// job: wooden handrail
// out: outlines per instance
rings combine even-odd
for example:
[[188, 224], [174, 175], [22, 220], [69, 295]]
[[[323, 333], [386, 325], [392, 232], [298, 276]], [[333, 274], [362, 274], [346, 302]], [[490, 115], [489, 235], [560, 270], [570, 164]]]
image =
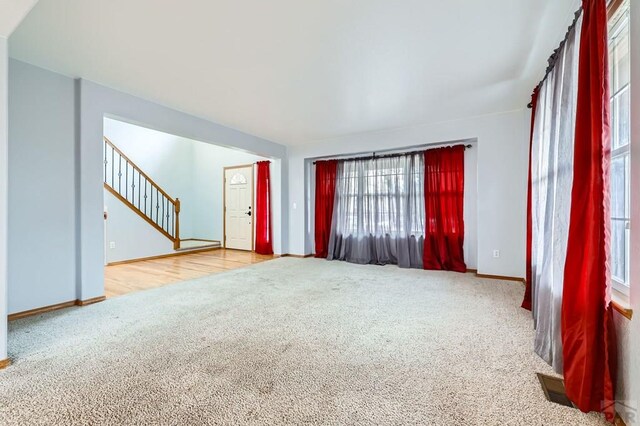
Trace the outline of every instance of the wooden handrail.
[[[164, 190], [125, 154], [108, 139], [104, 136], [104, 187], [112, 194], [165, 236], [173, 242], [174, 249], [180, 249], [179, 223], [180, 200], [172, 197]], [[124, 188], [121, 184], [124, 179]]]
[[124, 159], [146, 179], [151, 184], [158, 189], [158, 191], [164, 195], [175, 207], [176, 201], [170, 196], [154, 181], [147, 174], [143, 172], [141, 168], [138, 166], [131, 160], [116, 146], [111, 142], [108, 138], [104, 137], [104, 141], [110, 146]]

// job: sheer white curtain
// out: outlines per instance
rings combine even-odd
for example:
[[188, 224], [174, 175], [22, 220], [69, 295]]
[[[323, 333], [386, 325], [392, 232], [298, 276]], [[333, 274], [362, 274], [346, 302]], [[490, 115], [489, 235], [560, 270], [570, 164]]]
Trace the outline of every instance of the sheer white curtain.
[[562, 373], [562, 345], [560, 324], [565, 260], [566, 259], [573, 177], [573, 161], [578, 72], [579, 37], [582, 18], [580, 18], [565, 44], [557, 53], [558, 57], [555, 66], [540, 88], [534, 127], [532, 145], [532, 308], [536, 330], [535, 352], [551, 365], [557, 373]]
[[400, 156], [372, 159], [341, 161], [338, 165], [336, 191], [329, 248], [328, 259], [335, 259], [364, 264], [397, 264], [402, 267], [422, 268], [422, 259], [424, 239], [424, 155], [420, 153]]

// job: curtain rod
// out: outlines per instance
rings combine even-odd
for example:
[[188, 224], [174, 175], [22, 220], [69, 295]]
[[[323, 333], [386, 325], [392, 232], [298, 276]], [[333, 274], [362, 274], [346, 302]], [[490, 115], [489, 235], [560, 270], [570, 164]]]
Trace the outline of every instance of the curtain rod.
[[[398, 157], [402, 156], [419, 154], [429, 150], [430, 149], [419, 150], [406, 152], [393, 153], [389, 154], [377, 155], [373, 151], [372, 155], [346, 158], [338, 158], [334, 160], [343, 161], [366, 160], [371, 160], [383, 158], [387, 158]], [[471, 144], [463, 145], [466, 150], [472, 148]], [[332, 159], [325, 159], [313, 161], [314, 166], [318, 161], [327, 161]], [[449, 146], [458, 146], [463, 144], [454, 144], [452, 145], [446, 145]], [[436, 148], [430, 148], [433, 149], [438, 149]]]
[[[558, 59], [559, 53], [566, 43], [568, 38], [571, 33], [575, 28], [583, 10], [581, 6], [574, 14], [574, 19], [570, 26], [569, 26], [564, 38], [548, 59], [548, 65], [546, 69], [545, 74], [538, 84], [535, 86], [534, 90], [538, 88], [542, 85], [549, 75], [554, 68]], [[527, 108], [531, 109], [533, 105], [531, 102], [527, 104]]]

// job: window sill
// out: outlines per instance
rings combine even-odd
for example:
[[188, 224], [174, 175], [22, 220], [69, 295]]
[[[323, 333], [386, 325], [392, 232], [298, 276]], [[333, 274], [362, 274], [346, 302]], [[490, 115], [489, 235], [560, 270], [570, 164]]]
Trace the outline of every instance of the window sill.
[[611, 303], [613, 308], [627, 319], [631, 320], [633, 312], [631, 308], [629, 296], [629, 288], [618, 282], [616, 280], [612, 280], [611, 295]]
[[614, 294], [614, 295], [611, 301], [611, 304], [614, 309], [623, 316], [629, 320], [631, 320], [633, 315], [633, 311], [630, 307], [627, 302], [620, 301]]

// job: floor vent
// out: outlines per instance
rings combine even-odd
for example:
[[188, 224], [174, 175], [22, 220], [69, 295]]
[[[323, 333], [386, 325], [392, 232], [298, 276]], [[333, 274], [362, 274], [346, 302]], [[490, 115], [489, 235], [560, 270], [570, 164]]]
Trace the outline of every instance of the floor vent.
[[558, 404], [570, 407], [574, 407], [572, 403], [566, 395], [565, 390], [563, 379], [538, 373], [537, 375], [547, 400]]

